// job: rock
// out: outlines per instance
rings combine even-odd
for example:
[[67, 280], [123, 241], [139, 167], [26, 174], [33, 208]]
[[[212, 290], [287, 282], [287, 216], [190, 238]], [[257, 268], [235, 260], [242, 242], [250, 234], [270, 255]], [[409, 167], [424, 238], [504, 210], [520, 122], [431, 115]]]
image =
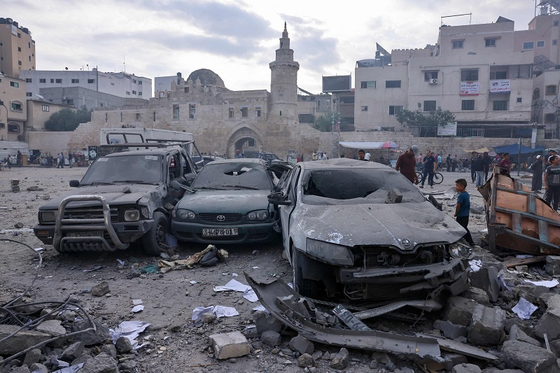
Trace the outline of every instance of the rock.
[[301, 367], [305, 368], [306, 367], [310, 367], [314, 365], [314, 361], [313, 357], [309, 354], [307, 353], [305, 353], [300, 356], [299, 356], [297, 360], [298, 362], [298, 366]]
[[475, 272], [469, 271], [468, 275], [472, 286], [484, 290], [488, 295], [490, 301], [495, 302], [498, 300], [500, 289], [500, 284], [498, 278], [498, 268], [494, 266], [490, 266], [488, 267], [484, 267], [479, 270]]
[[281, 336], [278, 332], [270, 330], [269, 330], [262, 333], [260, 338], [263, 344], [273, 347], [280, 345], [281, 341]]
[[243, 334], [237, 331], [233, 332], [218, 334], [214, 334], [209, 336], [212, 345], [217, 359], [227, 359], [233, 357], [238, 357], [248, 355], [250, 352], [250, 346], [247, 340]]
[[462, 325], [456, 325], [447, 320], [446, 321], [440, 320], [435, 320], [433, 327], [438, 330], [442, 331], [444, 336], [451, 339], [455, 339], [461, 336], [466, 337], [468, 333], [467, 327]]
[[87, 360], [81, 370], [79, 370], [79, 373], [119, 373], [117, 362], [114, 358], [104, 353], [101, 353], [93, 358]]
[[[78, 334], [72, 337], [76, 340], [84, 342], [84, 345], [87, 346], [95, 345], [104, 343], [111, 340], [111, 335], [109, 329], [105, 326], [95, 321], [96, 331], [90, 331]], [[77, 323], [75, 329], [78, 330], [84, 330], [90, 327], [89, 321], [84, 321], [80, 323]]]
[[463, 363], [453, 367], [452, 372], [453, 373], [480, 373], [482, 372], [481, 368], [473, 364]]
[[265, 312], [260, 311], [255, 313], [253, 318], [259, 335], [268, 330], [272, 330], [278, 332], [280, 332], [283, 328], [283, 324], [278, 319], [271, 315]]
[[540, 373], [538, 372], [555, 373], [560, 372], [556, 362], [556, 356], [552, 353], [543, 348], [538, 347], [528, 343], [514, 340], [508, 340], [503, 343], [501, 350], [506, 366], [510, 368], [519, 368], [526, 372], [531, 372]]
[[546, 304], [548, 308], [542, 317], [540, 318], [535, 327], [535, 335], [543, 339], [546, 333], [549, 340], [553, 340], [557, 339], [560, 335], [560, 295], [556, 294], [549, 298]]
[[301, 354], [307, 353], [309, 354], [313, 354], [314, 350], [314, 344], [306, 338], [298, 334], [299, 335], [295, 337], [290, 340], [289, 345], [290, 349], [294, 350], [292, 351], [297, 351]]
[[214, 313], [208, 312], [207, 313], [203, 313], [200, 318], [201, 321], [206, 324], [210, 324], [214, 322], [217, 318], [217, 317]]
[[468, 290], [461, 294], [462, 297], [473, 300], [478, 303], [486, 305], [490, 305], [490, 300], [488, 294], [483, 290], [479, 288], [471, 286]]
[[131, 351], [133, 346], [129, 338], [122, 336], [117, 339], [117, 340], [115, 344], [116, 349], [119, 354], [123, 354], [127, 353]]
[[24, 359], [23, 364], [28, 366], [28, 367], [35, 363], [37, 363], [41, 361], [42, 353], [40, 349], [36, 348], [31, 350], [25, 354], [25, 358]]
[[444, 320], [450, 321], [453, 324], [467, 326], [469, 325], [471, 321], [474, 308], [477, 303], [474, 301], [463, 297], [455, 296], [449, 298], [447, 306], [444, 317]]
[[506, 316], [506, 312], [498, 307], [488, 307], [478, 304], [477, 304], [474, 309], [471, 323], [468, 334], [468, 339], [470, 343], [481, 346], [498, 345], [503, 338]]
[[517, 325], [513, 325], [510, 330], [510, 331], [508, 339], [511, 340], [516, 340], [528, 343], [536, 346], [541, 347], [541, 343], [537, 340], [533, 338], [528, 335]]
[[61, 355], [61, 359], [65, 361], [69, 361], [70, 362], [78, 358], [82, 353], [84, 349], [84, 343], [80, 341], [77, 341], [68, 346], [62, 353]]
[[19, 222], [15, 224], [14, 223], [14, 227], [18, 229], [20, 229], [24, 227], [24, 224], [20, 222]]
[[560, 275], [560, 256], [553, 255], [550, 255], [546, 256], [546, 263], [544, 267], [545, 271], [550, 275], [553, 276]]
[[101, 352], [104, 352], [110, 356], [116, 359], [117, 357], [117, 351], [116, 346], [112, 343], [106, 343], [101, 346]]
[[34, 363], [29, 368], [31, 372], [36, 373], [47, 373], [49, 372], [48, 368], [44, 365], [39, 363]]
[[54, 319], [52, 320], [46, 320], [37, 326], [36, 330], [50, 335], [54, 337], [58, 336], [62, 336], [66, 334], [67, 333], [66, 329], [62, 326], [62, 322], [63, 321]]
[[329, 366], [334, 369], [341, 370], [345, 369], [349, 364], [349, 353], [347, 349], [345, 348], [341, 348], [340, 350], [334, 357], [330, 363]]
[[[15, 325], [0, 324], [0, 340], [3, 340], [0, 344], [0, 355], [7, 356], [17, 353], [37, 344], [45, 341], [51, 338], [49, 334], [43, 333], [33, 330], [28, 330], [24, 329], [20, 331], [20, 327]], [[14, 333], [18, 333], [5, 340], [3, 339]]]
[[97, 285], [93, 286], [91, 290], [91, 295], [96, 297], [100, 297], [110, 292], [109, 285], [105, 280]]

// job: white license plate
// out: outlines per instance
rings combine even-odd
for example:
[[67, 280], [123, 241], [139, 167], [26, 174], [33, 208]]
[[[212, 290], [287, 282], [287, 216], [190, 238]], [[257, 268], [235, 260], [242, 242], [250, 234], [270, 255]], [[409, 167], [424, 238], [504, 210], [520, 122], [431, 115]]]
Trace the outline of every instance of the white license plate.
[[237, 236], [238, 234], [238, 228], [203, 228], [202, 231], [202, 235], [205, 236], [211, 237], [222, 236]]
[[89, 237], [93, 236], [98, 237], [103, 237], [103, 232], [99, 231], [93, 231], [89, 232], [71, 232], [67, 233], [67, 237]]

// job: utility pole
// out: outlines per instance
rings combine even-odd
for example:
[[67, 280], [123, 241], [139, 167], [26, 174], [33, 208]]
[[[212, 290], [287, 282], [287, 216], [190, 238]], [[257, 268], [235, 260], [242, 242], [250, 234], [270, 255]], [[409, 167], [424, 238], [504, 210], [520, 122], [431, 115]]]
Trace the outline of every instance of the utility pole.
[[335, 93], [333, 93], [332, 106], [332, 114], [331, 137], [331, 152], [332, 158], [340, 158], [340, 150], [339, 146], [340, 138], [340, 114], [338, 110], [338, 98]]

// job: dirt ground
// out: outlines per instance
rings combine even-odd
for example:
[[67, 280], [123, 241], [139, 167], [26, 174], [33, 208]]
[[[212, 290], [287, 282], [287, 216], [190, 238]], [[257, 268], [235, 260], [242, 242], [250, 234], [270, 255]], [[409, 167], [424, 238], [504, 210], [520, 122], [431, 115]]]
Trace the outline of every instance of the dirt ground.
[[[0, 172], [0, 259], [3, 268], [0, 272], [0, 299], [2, 303], [20, 294], [31, 284], [29, 299], [36, 301], [62, 301], [69, 297], [76, 299], [94, 319], [111, 328], [126, 320], [146, 321], [152, 325], [139, 339], [147, 336], [148, 344], [137, 351], [134, 372], [168, 372], [177, 371], [200, 372], [208, 370], [219, 372], [302, 372], [285, 342], [279, 350], [260, 345], [258, 340], [252, 341], [253, 351], [249, 356], [220, 362], [212, 357], [207, 337], [211, 334], [242, 330], [253, 321], [252, 309], [259, 304], [249, 302], [238, 292], [214, 292], [213, 288], [234, 279], [246, 283], [243, 272], [248, 271], [265, 277], [276, 276], [290, 282], [291, 272], [288, 262], [281, 257], [281, 243], [251, 246], [217, 246], [230, 252], [227, 261], [212, 267], [177, 270], [164, 273], [150, 273], [156, 264], [157, 258], [148, 257], [139, 251], [129, 250], [112, 253], [77, 253], [60, 255], [50, 246], [44, 246], [33, 234], [31, 228], [36, 224], [38, 207], [50, 196], [71, 190], [67, 182], [73, 179], [80, 179], [86, 168], [68, 168], [16, 167]], [[214, 305], [235, 307], [240, 316], [219, 318], [214, 324], [195, 326], [190, 321], [194, 307]], [[371, 352], [351, 351], [351, 364], [345, 371], [349, 372], [370, 371]], [[434, 187], [433, 191], [445, 191], [452, 187], [456, 178], [463, 177], [470, 181], [468, 173], [444, 173], [444, 183]], [[183, 259], [204, 249], [206, 245], [180, 244], [178, 254]], [[479, 232], [485, 228], [484, 215], [473, 215], [470, 226], [476, 242]], [[90, 289], [103, 281], [108, 281], [111, 293], [102, 297], [92, 297]], [[473, 186], [469, 185], [473, 205], [482, 206], [482, 199]], [[35, 248], [42, 247], [42, 267], [37, 270], [37, 255], [25, 245]], [[133, 300], [142, 299], [144, 311], [132, 314]], [[10, 179], [18, 179], [21, 191], [15, 194], [11, 191]], [[452, 215], [455, 201], [443, 201], [445, 210]], [[337, 352], [339, 348], [327, 346], [316, 346], [316, 350]], [[325, 360], [326, 366], [316, 371], [332, 371]], [[424, 192], [433, 190], [428, 187]]]

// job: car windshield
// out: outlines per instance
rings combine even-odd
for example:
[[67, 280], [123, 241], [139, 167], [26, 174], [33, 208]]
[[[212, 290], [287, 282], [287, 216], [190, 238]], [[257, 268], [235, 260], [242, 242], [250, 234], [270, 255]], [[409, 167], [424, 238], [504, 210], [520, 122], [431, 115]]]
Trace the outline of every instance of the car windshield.
[[271, 190], [272, 184], [269, 174], [265, 167], [262, 164], [246, 162], [224, 163], [218, 163], [212, 162], [205, 166], [193, 182], [191, 187], [197, 189], [244, 189], [267, 190]]
[[387, 203], [389, 190], [394, 190], [403, 197], [401, 203], [412, 202], [422, 202], [426, 200], [416, 187], [412, 184], [401, 174], [391, 170], [373, 169], [346, 169], [328, 168], [330, 169], [311, 170], [306, 172], [302, 178], [303, 194], [304, 192], [303, 202], [313, 204], [346, 203], [350, 204], [361, 203]]
[[161, 155], [134, 154], [136, 155], [131, 155], [111, 157], [100, 157], [92, 164], [82, 179], [80, 185], [110, 184], [115, 183], [139, 183], [154, 184], [162, 182], [162, 164]]

